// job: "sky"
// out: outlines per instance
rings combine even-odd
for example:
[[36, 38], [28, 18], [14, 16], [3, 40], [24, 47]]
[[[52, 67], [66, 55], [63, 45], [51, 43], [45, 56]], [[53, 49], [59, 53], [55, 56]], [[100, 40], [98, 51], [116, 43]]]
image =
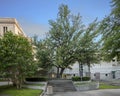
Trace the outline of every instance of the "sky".
[[48, 21], [51, 20], [55, 20], [57, 16], [59, 6], [62, 4], [64, 4], [68, 5], [68, 6], [71, 11], [71, 13], [75, 15], [79, 13], [82, 17], [82, 19], [83, 23], [87, 25], [88, 24], [95, 20], [97, 17], [99, 22], [101, 20], [106, 16], [109, 15], [111, 11], [111, 0], [0, 0], [0, 18], [3, 17], [16, 18], [23, 30], [27, 35], [31, 37], [35, 35], [36, 35], [41, 38], [45, 38], [44, 37], [47, 32], [49, 32], [50, 26]]

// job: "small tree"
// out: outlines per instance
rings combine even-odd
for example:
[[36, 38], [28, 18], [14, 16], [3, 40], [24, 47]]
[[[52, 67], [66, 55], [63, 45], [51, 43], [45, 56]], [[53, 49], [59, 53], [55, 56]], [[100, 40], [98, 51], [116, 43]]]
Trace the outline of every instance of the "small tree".
[[3, 70], [3, 72], [5, 72], [11, 79], [13, 83], [17, 88], [21, 88], [22, 83], [23, 83], [24, 78], [32, 73], [33, 73], [34, 68], [33, 57], [33, 51], [32, 47], [31, 42], [28, 41], [28, 38], [22, 36], [14, 35], [13, 36], [12, 32], [8, 32], [1, 38], [0, 39], [0, 63]]
[[[36, 56], [38, 69], [42, 69], [41, 70], [42, 71], [44, 71], [44, 74], [40, 74], [42, 75], [46, 75], [46, 73], [50, 72], [52, 66], [52, 62], [51, 49], [49, 49], [49, 47], [47, 45], [47, 40], [38, 40], [37, 36], [34, 36], [34, 38], [33, 42], [36, 47]], [[37, 70], [39, 71], [40, 71], [40, 70]]]
[[79, 74], [81, 78], [82, 81], [83, 73], [83, 65], [87, 65], [88, 66], [89, 74], [89, 78], [90, 76], [90, 68], [91, 64], [92, 64], [98, 61], [98, 59], [96, 55], [97, 53], [98, 55], [99, 41], [98, 39], [97, 41], [95, 40], [99, 35], [98, 27], [98, 23], [96, 20], [90, 24], [89, 25], [85, 30], [78, 42], [75, 43], [79, 44], [75, 47], [77, 47], [75, 55], [76, 61], [78, 61], [79, 65]]

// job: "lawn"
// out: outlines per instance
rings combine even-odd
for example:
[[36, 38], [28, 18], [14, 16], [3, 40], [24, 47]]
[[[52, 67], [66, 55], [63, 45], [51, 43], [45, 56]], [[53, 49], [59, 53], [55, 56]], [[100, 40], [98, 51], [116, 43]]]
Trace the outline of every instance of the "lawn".
[[41, 94], [42, 90], [28, 89], [27, 88], [17, 89], [15, 87], [9, 86], [0, 86], [0, 96], [2, 95], [11, 96], [39, 96]]
[[120, 89], [120, 86], [109, 85], [109, 84], [104, 83], [100, 83], [99, 89]]

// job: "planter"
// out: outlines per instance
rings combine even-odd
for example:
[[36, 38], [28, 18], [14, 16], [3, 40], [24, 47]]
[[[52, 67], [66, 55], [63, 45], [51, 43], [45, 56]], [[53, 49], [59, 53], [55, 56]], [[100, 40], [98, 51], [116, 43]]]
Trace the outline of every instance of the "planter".
[[77, 91], [81, 91], [94, 90], [99, 89], [99, 82], [78, 82], [76, 83], [77, 82], [74, 83], [77, 90]]

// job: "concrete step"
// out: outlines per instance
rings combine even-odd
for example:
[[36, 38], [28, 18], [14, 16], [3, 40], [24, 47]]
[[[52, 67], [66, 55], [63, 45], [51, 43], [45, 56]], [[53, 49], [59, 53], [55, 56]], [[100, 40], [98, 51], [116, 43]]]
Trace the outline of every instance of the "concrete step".
[[74, 85], [73, 84], [72, 80], [52, 80], [48, 81], [48, 86], [52, 86], [53, 88], [53, 92], [63, 92], [76, 91], [76, 89]]

